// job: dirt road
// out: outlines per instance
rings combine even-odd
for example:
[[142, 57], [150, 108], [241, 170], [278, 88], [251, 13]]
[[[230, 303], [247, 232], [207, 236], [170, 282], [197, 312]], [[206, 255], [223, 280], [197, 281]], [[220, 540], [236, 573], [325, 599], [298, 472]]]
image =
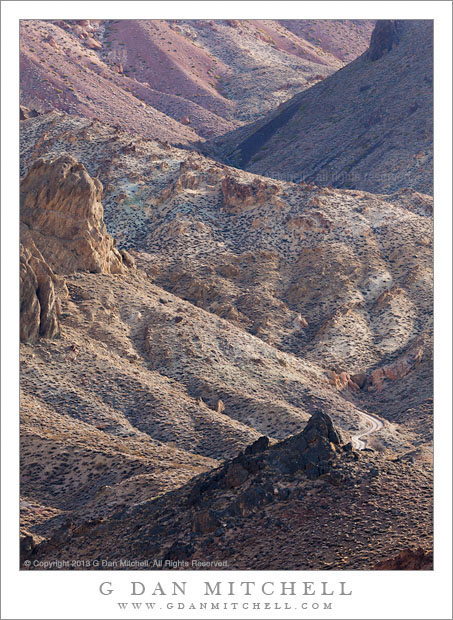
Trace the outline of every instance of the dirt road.
[[359, 450], [363, 450], [367, 445], [367, 439], [363, 439], [381, 429], [384, 425], [382, 421], [376, 417], [368, 413], [361, 411], [357, 412], [367, 421], [368, 425], [367, 430], [352, 436], [352, 442], [355, 448]]

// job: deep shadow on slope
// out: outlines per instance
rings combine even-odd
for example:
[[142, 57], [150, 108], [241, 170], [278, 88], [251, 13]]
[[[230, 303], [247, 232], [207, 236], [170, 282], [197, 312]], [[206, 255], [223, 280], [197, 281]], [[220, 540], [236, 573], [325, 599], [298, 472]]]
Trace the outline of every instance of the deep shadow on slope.
[[217, 147], [217, 155], [229, 163], [259, 174], [297, 182], [302, 181], [381, 193], [408, 187], [427, 193], [432, 193], [432, 21], [412, 20], [392, 22], [387, 20], [376, 24], [369, 50], [360, 57], [322, 82], [299, 94], [261, 121], [227, 134]]

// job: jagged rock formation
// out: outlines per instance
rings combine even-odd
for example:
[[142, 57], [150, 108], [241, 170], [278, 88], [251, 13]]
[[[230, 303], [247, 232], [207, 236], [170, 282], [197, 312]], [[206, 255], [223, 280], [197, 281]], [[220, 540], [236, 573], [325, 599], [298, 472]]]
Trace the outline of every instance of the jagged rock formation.
[[319, 185], [359, 189], [386, 194], [408, 187], [424, 193], [432, 193], [432, 166], [433, 144], [432, 112], [433, 98], [432, 66], [433, 32], [432, 20], [408, 20], [395, 22], [386, 20], [376, 24], [369, 50], [346, 67], [304, 92], [297, 94], [271, 113], [253, 124], [234, 131], [204, 148], [206, 153], [215, 153], [224, 161], [256, 173], [285, 180], [313, 182]]
[[124, 273], [135, 266], [135, 261], [126, 250], [117, 251], [114, 240], [107, 234], [103, 218], [103, 208], [101, 202], [102, 185], [98, 179], [92, 179], [84, 167], [71, 156], [62, 155], [52, 159], [39, 158], [34, 163], [21, 183], [20, 305], [20, 335], [23, 342], [34, 342], [38, 337], [53, 338], [60, 336], [61, 299], [69, 294], [61, 274], [69, 274], [78, 271], [88, 271], [98, 273]]
[[122, 273], [126, 270], [121, 255], [115, 247], [115, 242], [107, 233], [103, 218], [103, 208], [101, 203], [102, 185], [98, 179], [90, 177], [85, 167], [67, 154], [48, 160], [41, 158], [36, 160], [21, 183], [21, 220], [28, 228], [28, 233], [40, 250], [46, 261], [55, 272], [61, 274], [84, 270], [99, 273]]
[[20, 340], [26, 342], [33, 342], [40, 336], [47, 338], [54, 338], [60, 335], [59, 315], [61, 310], [60, 305], [59, 293], [64, 293], [65, 285], [63, 279], [56, 276], [36, 247], [28, 230], [24, 229], [21, 233], [20, 252]]

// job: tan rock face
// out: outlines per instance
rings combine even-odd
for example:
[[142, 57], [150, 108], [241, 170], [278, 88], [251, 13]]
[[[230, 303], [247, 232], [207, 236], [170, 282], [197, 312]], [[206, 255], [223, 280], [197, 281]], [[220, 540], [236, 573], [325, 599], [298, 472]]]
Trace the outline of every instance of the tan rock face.
[[383, 390], [385, 378], [391, 381], [396, 381], [403, 378], [414, 368], [419, 365], [423, 356], [423, 348], [418, 342], [417, 344], [405, 354], [399, 358], [393, 363], [374, 370], [370, 375], [368, 383], [368, 391], [379, 391]]
[[346, 386], [348, 386], [351, 380], [349, 373], [343, 371], [339, 373], [332, 371], [328, 371], [329, 383], [333, 386], [342, 391]]
[[257, 179], [250, 183], [243, 183], [231, 176], [226, 176], [223, 180], [221, 185], [223, 200], [222, 206], [230, 213], [239, 213], [252, 207], [256, 207], [268, 203], [279, 205], [281, 201], [276, 196], [281, 188], [276, 184], [265, 183]]
[[21, 220], [29, 229], [29, 234], [52, 270], [61, 274], [82, 271], [109, 273], [124, 273], [126, 269], [122, 256], [114, 246], [115, 242], [107, 233], [103, 218], [103, 208], [101, 203], [102, 185], [98, 179], [91, 178], [84, 166], [68, 155], [62, 155], [51, 160], [41, 158], [36, 160], [21, 183]]
[[100, 49], [102, 48], [102, 44], [98, 41], [92, 37], [88, 37], [86, 40], [86, 46], [90, 49], [96, 49], [94, 50]]
[[60, 311], [59, 295], [65, 288], [64, 282], [55, 275], [36, 247], [28, 231], [24, 230], [21, 234], [20, 253], [20, 340], [26, 342], [33, 342], [39, 337], [54, 338], [60, 335], [59, 315]]

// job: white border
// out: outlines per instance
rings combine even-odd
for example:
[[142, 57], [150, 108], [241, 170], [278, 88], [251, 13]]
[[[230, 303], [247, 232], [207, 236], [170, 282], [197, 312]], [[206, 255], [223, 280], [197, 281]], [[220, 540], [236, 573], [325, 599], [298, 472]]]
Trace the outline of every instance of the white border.
[[[222, 618], [269, 618], [286, 617], [400, 619], [451, 618], [451, 389], [451, 168], [451, 2], [122, 2], [34, 2], [2, 2], [2, 334], [2, 463], [3, 467], [2, 504], [2, 546], [3, 618], [95, 618], [136, 617], [183, 618], [187, 617]], [[18, 91], [18, 18], [192, 18], [221, 19], [226, 17], [272, 19], [290, 18], [361, 19], [369, 18], [434, 19], [435, 43], [435, 327], [435, 570], [431, 572], [361, 572], [345, 571], [304, 573], [291, 571], [277, 572], [168, 572], [159, 574], [126, 572], [101, 573], [73, 572], [19, 572], [17, 527], [18, 517], [18, 265]], [[102, 580], [121, 584], [134, 579], [145, 581], [159, 578], [162, 584], [173, 579], [189, 581], [193, 594], [199, 592], [203, 580], [304, 581], [347, 581], [354, 593], [350, 600], [336, 602], [334, 612], [321, 613], [294, 611], [248, 612], [196, 615], [165, 611], [119, 615], [111, 604], [98, 594], [97, 587]]]

